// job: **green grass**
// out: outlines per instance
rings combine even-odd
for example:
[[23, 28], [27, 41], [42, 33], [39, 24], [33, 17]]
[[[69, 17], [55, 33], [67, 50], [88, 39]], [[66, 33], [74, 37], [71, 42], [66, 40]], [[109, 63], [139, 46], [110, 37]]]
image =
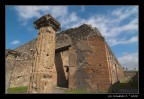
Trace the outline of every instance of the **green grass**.
[[26, 86], [22, 86], [20, 87], [16, 87], [8, 88], [8, 93], [27, 93], [27, 91], [28, 87]]
[[96, 93], [88, 91], [80, 90], [65, 90], [65, 93], [68, 94], [94, 94]]
[[133, 82], [129, 82], [131, 88], [135, 88], [138, 89], [138, 81], [131, 81]]
[[120, 89], [138, 89], [138, 81], [125, 81], [123, 82], [114, 84], [112, 87], [113, 87], [113, 90], [118, 91]]

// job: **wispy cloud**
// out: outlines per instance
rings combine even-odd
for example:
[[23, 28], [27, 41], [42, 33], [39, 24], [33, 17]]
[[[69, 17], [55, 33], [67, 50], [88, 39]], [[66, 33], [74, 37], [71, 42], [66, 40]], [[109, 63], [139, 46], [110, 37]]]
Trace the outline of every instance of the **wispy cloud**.
[[[68, 6], [16, 6], [15, 9], [16, 10], [19, 17], [20, 21], [23, 21], [23, 24], [26, 25], [27, 21], [32, 18], [37, 18], [47, 13], [48, 13], [55, 17], [60, 22], [63, 29], [73, 28], [85, 23], [87, 24], [91, 24], [93, 27], [97, 27], [102, 34], [106, 39], [106, 40], [110, 46], [115, 46], [121, 44], [131, 44], [138, 41], [136, 36], [131, 36], [131, 34], [139, 32], [138, 31], [138, 7], [136, 6], [131, 6], [118, 8], [114, 10], [108, 12], [108, 14], [95, 14], [92, 16], [87, 18], [83, 18], [77, 15], [78, 11], [70, 11]], [[124, 38], [120, 35], [126, 35], [124, 34], [129, 34], [130, 38]], [[81, 6], [81, 11], [85, 11], [85, 6]], [[125, 21], [126, 20], [128, 21]]]
[[125, 54], [117, 59], [120, 61], [120, 62], [122, 66], [123, 67], [133, 70], [136, 66], [138, 70], [138, 53], [128, 53], [130, 54], [127, 53]]
[[114, 39], [109, 39], [108, 41], [112, 47], [113, 46], [120, 44], [129, 44], [134, 43], [138, 41], [138, 36], [134, 36], [129, 39], [125, 39], [125, 38], [118, 39], [118, 38], [116, 39], [112, 38]]
[[15, 45], [20, 43], [20, 41], [19, 40], [15, 40], [10, 43], [13, 45]]
[[61, 16], [60, 21], [63, 27], [67, 27], [65, 26], [69, 25], [73, 23], [76, 23], [78, 21], [79, 17], [78, 17], [76, 12], [71, 12], [70, 14], [64, 17], [62, 17]]
[[115, 21], [120, 22], [125, 19], [130, 18], [128, 17], [134, 14], [138, 13], [138, 7], [124, 7], [122, 8], [111, 11], [113, 12], [110, 14], [118, 19], [114, 20]]
[[[65, 30], [71, 28], [73, 28], [79, 26], [84, 23], [92, 25], [93, 27], [97, 27], [98, 29], [102, 34], [103, 35], [110, 46], [123, 45], [137, 43], [138, 41], [138, 6], [131, 6], [116, 8], [118, 9], [108, 11], [107, 14], [101, 13], [103, 14], [97, 14], [97, 13], [92, 16], [85, 18], [78, 15], [79, 12], [85, 12], [85, 6], [80, 6], [80, 9], [76, 11], [69, 10], [69, 6], [16, 6], [15, 9], [19, 18], [19, 20], [23, 25], [27, 25], [27, 23], [30, 19], [34, 18], [38, 18], [48, 13], [52, 15], [54, 17], [61, 23], [61, 27]], [[138, 53], [127, 53], [122, 56], [118, 58], [118, 59], [122, 65], [122, 66], [126, 67], [134, 69], [133, 68], [133, 67], [138, 66]], [[19, 42], [18, 40], [10, 44], [18, 44]], [[129, 36], [124, 36], [124, 35], [128, 35]], [[30, 27], [29, 30], [31, 31]]]
[[68, 14], [68, 7], [66, 6], [17, 6], [13, 8], [16, 10], [19, 17], [19, 20], [25, 23], [22, 24], [25, 25], [26, 25], [28, 20], [32, 18], [38, 18], [42, 16], [43, 16], [43, 15], [48, 13], [57, 18], [58, 17], [63, 17]]
[[[121, 8], [111, 11], [108, 15], [104, 14], [96, 14], [86, 19], [83, 19], [77, 16], [77, 20], [79, 21], [68, 23], [66, 24], [66, 28], [75, 27], [76, 27], [84, 23], [90, 24], [94, 27], [97, 27], [102, 34], [106, 39], [110, 45], [111, 46], [115, 46], [121, 44], [131, 44], [137, 42], [138, 37], [134, 36], [131, 36], [132, 33], [136, 33], [137, 36], [138, 30], [138, 7], [124, 7], [122, 8]], [[125, 38], [119, 36], [121, 36], [126, 34], [127, 34], [132, 38]], [[126, 22], [124, 21], [127, 20]]]
[[[102, 34], [106, 39], [106, 40], [110, 46], [115, 46], [121, 44], [130, 44], [134, 43], [138, 41], [138, 37], [136, 36], [130, 36], [134, 33], [137, 35], [138, 33], [138, 7], [121, 7], [123, 8], [119, 8], [110, 12], [109, 13], [108, 15], [104, 14], [95, 14], [95, 15], [90, 17], [87, 19], [78, 18], [78, 21], [72, 24], [73, 25], [68, 25], [66, 26], [74, 27], [78, 26], [83, 23], [91, 24], [92, 26], [97, 27]], [[127, 33], [129, 36], [129, 38], [125, 38], [121, 36], [123, 35], [126, 35]], [[124, 21], [127, 20], [127, 22]]]

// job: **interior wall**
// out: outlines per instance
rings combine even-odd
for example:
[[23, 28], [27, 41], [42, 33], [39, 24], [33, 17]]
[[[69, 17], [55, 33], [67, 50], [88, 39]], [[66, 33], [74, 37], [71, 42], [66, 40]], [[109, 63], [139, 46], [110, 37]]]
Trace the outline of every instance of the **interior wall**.
[[53, 82], [53, 84], [59, 87], [68, 87], [68, 79], [67, 81], [68, 77], [68, 67], [67, 69], [68, 63], [68, 51], [64, 51], [62, 52], [56, 53], [55, 56], [55, 65], [53, 77], [54, 77]]

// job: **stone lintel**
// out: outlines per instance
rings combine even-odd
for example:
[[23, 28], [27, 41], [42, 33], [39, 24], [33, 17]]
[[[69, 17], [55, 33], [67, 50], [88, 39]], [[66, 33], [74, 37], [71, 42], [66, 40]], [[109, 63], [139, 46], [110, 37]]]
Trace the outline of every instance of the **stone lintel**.
[[65, 45], [65, 46], [58, 47], [55, 49], [55, 53], [57, 53], [68, 50], [69, 48], [70, 47], [71, 47], [70, 43], [69, 45]]
[[45, 15], [38, 19], [34, 22], [34, 26], [36, 29], [40, 29], [42, 27], [52, 26], [55, 31], [58, 31], [56, 30], [60, 29], [60, 23], [53, 18], [50, 14], [46, 14], [48, 15]]

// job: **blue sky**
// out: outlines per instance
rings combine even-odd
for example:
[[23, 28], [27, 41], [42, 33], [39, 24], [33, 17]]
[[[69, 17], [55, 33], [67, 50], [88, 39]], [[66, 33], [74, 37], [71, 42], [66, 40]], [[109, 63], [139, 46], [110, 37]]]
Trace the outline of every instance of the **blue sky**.
[[6, 48], [9, 49], [14, 49], [23, 44], [37, 37], [37, 32], [38, 32], [34, 27], [33, 22], [40, 17], [48, 13], [50, 14], [58, 20], [61, 24], [62, 31], [71, 28], [77, 27], [84, 23], [92, 25], [93, 27], [97, 27], [98, 29], [105, 38], [107, 42], [111, 48], [113, 52], [118, 59], [122, 66], [129, 69], [138, 68], [138, 15], [138, 6], [6, 6]]

